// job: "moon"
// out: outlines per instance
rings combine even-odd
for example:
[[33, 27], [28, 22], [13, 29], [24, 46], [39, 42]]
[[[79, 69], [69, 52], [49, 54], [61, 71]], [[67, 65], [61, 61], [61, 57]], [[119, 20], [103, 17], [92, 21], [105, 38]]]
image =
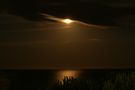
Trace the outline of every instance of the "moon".
[[64, 23], [69, 24], [70, 24], [74, 21], [70, 19], [65, 19], [61, 21]]

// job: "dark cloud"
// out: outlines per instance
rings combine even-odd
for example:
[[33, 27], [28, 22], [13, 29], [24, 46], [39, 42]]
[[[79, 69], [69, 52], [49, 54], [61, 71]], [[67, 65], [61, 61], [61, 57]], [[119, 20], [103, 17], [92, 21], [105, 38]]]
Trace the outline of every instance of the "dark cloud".
[[[43, 20], [44, 17], [40, 14], [43, 13], [45, 13], [50, 14], [55, 16], [64, 18], [66, 17], [70, 17], [73, 19], [79, 20], [82, 21], [89, 23], [97, 24], [112, 25], [114, 24], [116, 19], [120, 18], [126, 15], [131, 11], [133, 15], [135, 9], [126, 9], [124, 8], [120, 9], [116, 9], [118, 8], [117, 6], [120, 6], [121, 2], [120, 5], [118, 2], [114, 1], [114, 2], [106, 0], [103, 1], [99, 0], [95, 0], [97, 1], [89, 0], [91, 1], [86, 0], [83, 2], [80, 0], [2, 0], [1, 3], [1, 12], [6, 12], [11, 13], [15, 15], [21, 16], [27, 19], [32, 20]], [[125, 0], [125, 2], [130, 2], [132, 1], [127, 1]], [[130, 4], [127, 6], [131, 6]]]

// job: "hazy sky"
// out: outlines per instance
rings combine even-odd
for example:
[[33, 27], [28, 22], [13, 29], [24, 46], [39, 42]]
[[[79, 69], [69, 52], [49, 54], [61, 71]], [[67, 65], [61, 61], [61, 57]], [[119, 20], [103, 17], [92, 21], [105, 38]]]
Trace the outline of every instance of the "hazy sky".
[[0, 67], [3, 68], [38, 68], [50, 68], [69, 69], [96, 68], [133, 68], [134, 66], [135, 60], [134, 62], [135, 56], [134, 57], [135, 51], [135, 38], [134, 25], [126, 25], [119, 27], [106, 27], [90, 25], [89, 27], [78, 23], [76, 23], [69, 25], [64, 24], [55, 22], [51, 22], [47, 21], [37, 22], [26, 20], [21, 17], [12, 15], [0, 15], [0, 20], [1, 18], [0, 25]]
[[[131, 14], [131, 15], [122, 18], [121, 20], [117, 19], [116, 22], [119, 26], [106, 26], [106, 24], [110, 23], [115, 19], [111, 16], [116, 16], [123, 15], [123, 13], [109, 8], [109, 9], [103, 6], [98, 4], [90, 5], [91, 7], [87, 8], [81, 8], [86, 5], [79, 6], [80, 8], [70, 8], [69, 10], [73, 9], [72, 13], [67, 13], [63, 12], [68, 8], [64, 7], [60, 7], [55, 11], [55, 7], [45, 6], [41, 2], [37, 3], [37, 0], [32, 1], [16, 0], [11, 1], [11, 0], [7, 3], [7, 1], [3, 0], [0, 4], [0, 12], [1, 10], [0, 19], [0, 68], [50, 68], [69, 69], [96, 68], [133, 68], [135, 61], [135, 37], [134, 24], [135, 16]], [[48, 21], [42, 21], [43, 16], [39, 15], [39, 10], [44, 11], [48, 10], [48, 14], [50, 12], [59, 16], [64, 16], [65, 14], [68, 16], [72, 15], [78, 20], [90, 21], [93, 20], [93, 22], [89, 24], [89, 26], [85, 25], [81, 23], [74, 23], [67, 25], [63, 23]], [[97, 25], [92, 25], [94, 21], [101, 24], [105, 22], [105, 26]], [[97, 9], [92, 9], [92, 7], [96, 8]], [[123, 9], [127, 12], [128, 10]], [[43, 8], [43, 10], [40, 9]], [[135, 10], [130, 10], [133, 11]]]

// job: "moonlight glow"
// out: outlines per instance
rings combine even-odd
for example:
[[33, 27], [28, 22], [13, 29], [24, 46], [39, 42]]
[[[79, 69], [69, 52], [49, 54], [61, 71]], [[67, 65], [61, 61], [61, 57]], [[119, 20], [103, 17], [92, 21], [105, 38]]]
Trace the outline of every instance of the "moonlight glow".
[[80, 72], [79, 71], [69, 70], [63, 70], [65, 71], [61, 71], [57, 72], [57, 80], [63, 80], [65, 76], [66, 77], [71, 77], [75, 78], [79, 76], [80, 74]]
[[69, 19], [65, 19], [61, 21], [65, 23], [68, 24], [69, 24], [73, 22], [73, 20]]

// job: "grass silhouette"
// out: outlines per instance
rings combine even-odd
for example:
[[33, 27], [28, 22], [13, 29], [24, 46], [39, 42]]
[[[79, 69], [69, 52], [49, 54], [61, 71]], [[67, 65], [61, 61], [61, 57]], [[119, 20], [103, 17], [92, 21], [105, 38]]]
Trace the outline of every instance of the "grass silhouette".
[[104, 80], [101, 82], [88, 79], [82, 78], [80, 78], [66, 77], [61, 81], [56, 81], [56, 83], [54, 83], [51, 89], [52, 90], [135, 90], [135, 72], [125, 73], [126, 72], [122, 73], [113, 74], [110, 79], [106, 80]]

